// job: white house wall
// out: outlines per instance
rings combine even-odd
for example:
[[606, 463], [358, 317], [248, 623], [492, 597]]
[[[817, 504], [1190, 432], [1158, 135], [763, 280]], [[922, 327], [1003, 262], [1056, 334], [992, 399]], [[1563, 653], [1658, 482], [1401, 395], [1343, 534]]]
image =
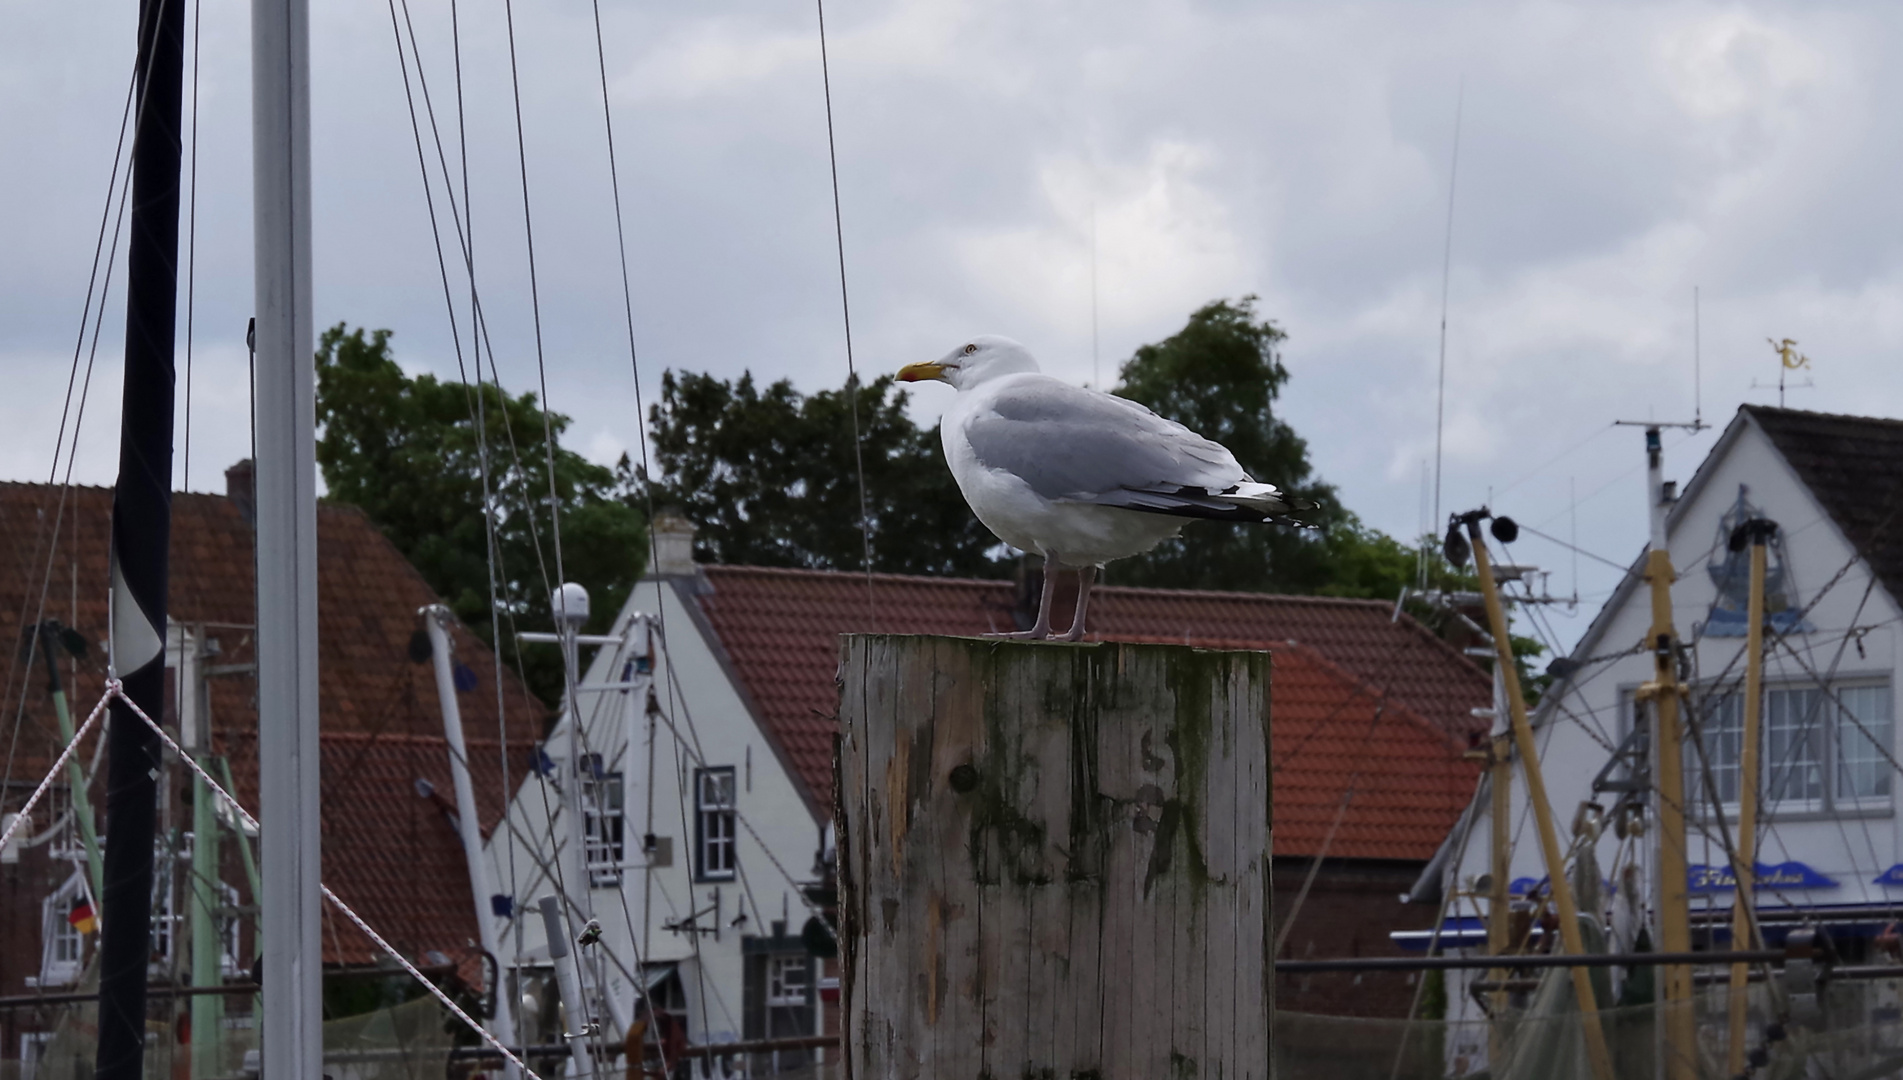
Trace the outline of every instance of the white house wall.
[[[1898, 656], [1895, 605], [1828, 516], [1754, 423], [1740, 417], [1741, 429], [1722, 442], [1672, 517], [1668, 545], [1680, 577], [1672, 592], [1675, 625], [1686, 640], [1706, 617], [1718, 592], [1705, 568], [1722, 518], [1747, 484], [1749, 500], [1782, 528], [1792, 605], [1805, 607], [1813, 632], [1788, 639], [1818, 673], [1836, 669], [1835, 682], [1865, 676], [1884, 681], [1894, 696]], [[1590, 784], [1628, 728], [1629, 694], [1652, 675], [1651, 655], [1642, 653], [1588, 667], [1575, 675], [1561, 698], [1540, 708], [1543, 769], [1562, 846], [1570, 849], [1575, 811], [1590, 799], [1610, 808], [1617, 794], [1592, 795]], [[1759, 891], [1761, 906], [1810, 906], [1903, 902], [1903, 888], [1875, 884], [1872, 880], [1903, 858], [1895, 823], [1895, 776], [1889, 805], [1850, 817], [1772, 817], [1759, 852], [1759, 863], [1802, 862], [1839, 883], [1835, 888]], [[1581, 652], [1601, 656], [1642, 644], [1651, 623], [1649, 589], [1642, 583], [1613, 600]], [[1488, 871], [1490, 826], [1483, 806], [1453, 882], [1463, 894], [1449, 915], [1484, 916], [1484, 902], [1471, 897], [1475, 880]], [[1546, 873], [1530, 820], [1522, 776], [1516, 764], [1512, 793], [1513, 827], [1512, 878], [1541, 879]], [[1742, 678], [1744, 637], [1708, 637], [1696, 645], [1696, 679], [1705, 682]], [[1691, 818], [1688, 863], [1718, 865], [1727, 861], [1709, 812]], [[1788, 681], [1815, 685], [1801, 666], [1781, 650], [1773, 650], [1764, 669], [1767, 689]], [[1608, 823], [1595, 848], [1602, 868], [1610, 874], [1621, 843]], [[1694, 895], [1694, 910], [1707, 905], [1729, 910], [1731, 892]], [[1638, 482], [1625, 509], [1636, 516], [1646, 510]], [[1687, 787], [1688, 803], [1710, 805], [1701, 784]], [[1852, 626], [1865, 628], [1861, 653], [1846, 637]], [[1698, 761], [1688, 743], [1686, 761]]]
[[[822, 827], [757, 725], [673, 583], [649, 579], [637, 584], [615, 625], [619, 634], [639, 611], [658, 616], [654, 676], [659, 715], [654, 725], [653, 834], [672, 840], [672, 865], [647, 870], [640, 851], [650, 797], [644, 691], [581, 694], [585, 752], [603, 753], [624, 774], [626, 869], [620, 885], [588, 889], [592, 912], [603, 929], [603, 944], [632, 971], [637, 962], [679, 962], [692, 1036], [696, 1042], [725, 1042], [742, 1037], [743, 936], [769, 936], [774, 923], [785, 920], [785, 933], [798, 935], [809, 914], [793, 880], [810, 882]], [[515, 898], [518, 919], [498, 919], [498, 938], [529, 967], [547, 963], [547, 948], [535, 900], [555, 890], [535, 862], [570, 834], [559, 822], [560, 794], [549, 782], [529, 776], [508, 808], [513, 829], [497, 827], [487, 845], [500, 891]], [[708, 767], [734, 766], [738, 819], [736, 879], [696, 883], [691, 775], [701, 761]], [[613, 647], [600, 647], [588, 664], [582, 687], [623, 682], [624, 660]], [[616, 964], [602, 963], [616, 1027], [630, 1021], [634, 994]], [[716, 903], [718, 934], [691, 935], [665, 928]], [[567, 771], [568, 723], [565, 713], [543, 745], [563, 776]], [[558, 811], [554, 840], [550, 828], [550, 809]], [[526, 770], [526, 762], [510, 762], [516, 776]]]

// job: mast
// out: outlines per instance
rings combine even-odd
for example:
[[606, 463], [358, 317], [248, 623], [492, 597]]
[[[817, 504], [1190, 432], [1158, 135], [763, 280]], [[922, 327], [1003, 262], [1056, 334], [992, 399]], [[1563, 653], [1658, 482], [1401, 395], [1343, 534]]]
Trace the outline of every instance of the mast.
[[277, 1078], [321, 1076], [321, 1010], [320, 873], [314, 352], [311, 263], [308, 0], [252, 0], [256, 358], [255, 438], [257, 593], [263, 981], [262, 1075]]
[[[1495, 665], [1504, 686], [1516, 749], [1524, 772], [1528, 803], [1532, 806], [1565, 953], [1576, 957], [1585, 953], [1574, 897], [1555, 830], [1538, 755], [1512, 653], [1509, 629], [1478, 522], [1488, 513], [1484, 510], [1461, 514], [1457, 520], [1466, 528], [1481, 586], [1495, 651]], [[1587, 968], [1571, 967], [1570, 971], [1590, 1064], [1596, 1080], [1615, 1080], [1609, 1050], [1600, 1021], [1596, 999]], [[1495, 528], [1508, 524], [1508, 519], [1498, 519]]]
[[[1768, 540], [1777, 530], [1775, 523], [1759, 519], [1744, 522], [1734, 533], [1729, 544], [1734, 551], [1745, 542], [1750, 546], [1749, 592], [1746, 652], [1747, 662], [1743, 707], [1743, 739], [1739, 794], [1739, 820], [1734, 871], [1737, 889], [1734, 904], [1732, 950], [1757, 949], [1755, 922], [1749, 907], [1754, 886], [1762, 684], [1764, 597]], [[1731, 966], [1729, 982], [1729, 1037], [1727, 1074], [1735, 1076], [1745, 1072], [1746, 1007], [1748, 1001], [1747, 964], [1737, 962]]]
[[[218, 914], [223, 905], [221, 867], [221, 829], [216, 798], [203, 778], [192, 774], [190, 906], [190, 985], [195, 988], [219, 987], [223, 981], [221, 939]], [[202, 767], [211, 767], [210, 715], [206, 693], [202, 628], [175, 627], [175, 647], [180, 731], [183, 746]], [[190, 1006], [192, 1076], [210, 1078], [223, 1071], [224, 998], [207, 992], [193, 997]]]
[[[83, 638], [54, 620], [46, 620], [37, 629], [38, 643], [48, 674], [49, 688], [63, 746], [73, 743], [75, 732], [68, 701], [59, 675], [58, 656], [63, 650], [82, 657], [86, 651]], [[83, 849], [86, 857], [92, 899], [103, 908], [104, 877], [102, 856], [86, 778], [76, 753], [67, 763], [67, 777], [71, 810], [77, 822]]]
[[[465, 853], [481, 946], [495, 963], [495, 977], [500, 983], [506, 974], [491, 905], [495, 893], [483, 847], [480, 826], [470, 773], [463, 723], [454, 683], [452, 641], [447, 629], [451, 616], [448, 607], [437, 603], [421, 610], [431, 647], [431, 655], [449, 753], [461, 842]], [[513, 1044], [518, 1041], [511, 996], [502, 987], [492, 988], [495, 1007], [488, 1029], [500, 1040]], [[508, 1075], [518, 1074], [512, 1065], [505, 1067]]]
[[[1637, 699], [1652, 701], [1656, 718], [1655, 749], [1658, 820], [1658, 886], [1659, 950], [1668, 953], [1691, 952], [1682, 727], [1679, 705], [1685, 689], [1677, 679], [1677, 642], [1673, 621], [1670, 589], [1675, 577], [1667, 541], [1666, 522], [1669, 504], [1663, 479], [1660, 425], [1646, 427], [1650, 513], [1650, 539], [1645, 575], [1651, 589], [1652, 624], [1648, 636], [1655, 662], [1654, 680], [1638, 688]], [[1663, 966], [1662, 1024], [1666, 1080], [1695, 1080], [1698, 1059], [1690, 967], [1682, 964]]]
[[[1496, 670], [1494, 677], [1494, 714], [1489, 752], [1490, 826], [1490, 879], [1487, 933], [1489, 954], [1499, 956], [1510, 951], [1510, 904], [1512, 732], [1506, 695], [1503, 670]], [[1488, 977], [1503, 988], [1493, 996], [1496, 1015], [1502, 1015], [1508, 1000], [1503, 986], [1510, 975], [1506, 969], [1495, 968]], [[1497, 1025], [1490, 1025], [1490, 1061], [1496, 1068], [1503, 1059], [1503, 1045]]]
[[[176, 0], [141, 0], [137, 50], [138, 104], [132, 160], [132, 204], [120, 456], [111, 527], [111, 601], [110, 668], [126, 694], [147, 716], [162, 716], [165, 682], [165, 641], [174, 401], [184, 5]], [[157, 736], [122, 700], [113, 700], [108, 738], [108, 842], [102, 859], [104, 882], [96, 1077], [136, 1080], [143, 1070], [156, 808], [162, 753]]]

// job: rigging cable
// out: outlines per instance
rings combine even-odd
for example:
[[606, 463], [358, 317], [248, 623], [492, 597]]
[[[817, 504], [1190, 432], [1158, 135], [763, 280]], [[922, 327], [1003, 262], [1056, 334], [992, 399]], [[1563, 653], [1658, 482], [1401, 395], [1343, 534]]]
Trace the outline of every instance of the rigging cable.
[[[68, 420], [73, 422], [73, 444], [67, 452], [67, 471], [54, 509], [51, 540], [46, 539], [45, 506], [43, 502], [31, 558], [24, 569], [29, 576], [38, 564], [42, 542], [46, 542], [46, 561], [36, 613], [30, 623], [26, 616], [33, 597], [29, 582], [21, 597], [19, 622], [23, 627], [42, 621], [58, 548], [80, 428], [98, 344], [99, 324], [93, 318], [95, 294], [99, 303], [98, 311], [102, 318], [124, 218], [126, 192], [120, 190], [120, 167], [124, 158], [138, 81], [135, 73], [126, 92], [118, 140], [96, 238], [88, 282], [47, 485], [51, 489], [60, 479], [59, 460], [65, 445]], [[24, 657], [17, 651], [10, 654], [8, 672], [0, 705], [11, 700], [16, 672], [22, 676], [3, 780], [9, 784], [29, 690], [37, 641], [35, 637]], [[73, 416], [74, 391], [85, 346], [88, 320], [94, 320], [92, 354], [87, 359], [85, 383], [79, 392], [79, 416]], [[118, 194], [117, 224], [113, 228], [111, 246], [106, 245], [107, 226], [114, 222], [114, 193]], [[107, 262], [102, 280], [100, 266], [102, 254]]]
[[[656, 616], [662, 643], [666, 642], [666, 605], [658, 575], [658, 546], [654, 532], [656, 517], [652, 486], [652, 471], [646, 427], [647, 413], [640, 375], [639, 358], [632, 306], [632, 294], [624, 211], [619, 182], [619, 169], [605, 59], [605, 46], [599, 0], [591, 0], [591, 7], [613, 209], [631, 377], [635, 399], [637, 440], [641, 461], [641, 490], [646, 508], [649, 573], [656, 575]], [[651, 951], [653, 868], [651, 854], [643, 859], [643, 928], [639, 936], [635, 933], [624, 884], [617, 892], [637, 962], [642, 953]], [[647, 809], [643, 836], [653, 835], [653, 738], [648, 741]], [[666, 1050], [657, 1024], [650, 1024], [648, 1034], [660, 1055], [664, 1071], [667, 1067]], [[645, 977], [635, 989], [638, 1001], [648, 999]], [[653, 731], [648, 700], [642, 702], [643, 718]], [[663, 885], [663, 896], [672, 908], [673, 902]], [[698, 963], [698, 933], [693, 933]], [[669, 686], [670, 705], [675, 696]], [[648, 689], [652, 694], [652, 671]], [[702, 1012], [706, 1013], [703, 993]]]
[[859, 500], [866, 593], [870, 626], [875, 632], [878, 628], [877, 608], [874, 598], [871, 532], [859, 414], [859, 385], [853, 351], [840, 193], [828, 52], [822, 0], [815, 0], [818, 24], [825, 106], [835, 235], [840, 285], [840, 297], [848, 373], [847, 391]]
[[[478, 465], [483, 477], [485, 532], [492, 629], [496, 640], [495, 662], [497, 671], [499, 746], [505, 783], [510, 772], [507, 761], [508, 739], [506, 702], [500, 676], [502, 636], [500, 630], [500, 611], [506, 608], [512, 635], [515, 631], [512, 605], [507, 596], [507, 577], [502, 567], [502, 557], [496, 531], [496, 515], [493, 510], [490, 462], [486, 429], [486, 390], [480, 370], [482, 340], [475, 344], [478, 370], [472, 412], [478, 435]], [[452, 217], [470, 280], [472, 319], [483, 338], [487, 338], [487, 329], [482, 317], [474, 269], [472, 243], [457, 212], [452, 175], [449, 170], [414, 29], [405, 0], [403, 22], [410, 29], [410, 50], [417, 63], [417, 80], [422, 90]], [[390, 8], [400, 67], [403, 74], [420, 168], [430, 215], [435, 246], [459, 369], [467, 393], [469, 385], [456, 324], [454, 303], [449, 287], [431, 184], [421, 139], [404, 51], [402, 29], [392, 0]], [[548, 584], [546, 565], [541, 558], [540, 540], [533, 507], [534, 501], [528, 493], [521, 456], [509, 428], [510, 444], [515, 466], [512, 471], [520, 483], [531, 536], [542, 571], [544, 586]], [[538, 784], [550, 837], [551, 851], [560, 848], [553, 836], [554, 814], [548, 803], [546, 784]], [[553, 883], [565, 902], [572, 906], [558, 857]], [[502, 389], [498, 370], [495, 387], [506, 429], [507, 425], [506, 393]], [[460, 75], [460, 52], [457, 46], [457, 91], [459, 124], [464, 114]], [[464, 167], [465, 213], [467, 209], [466, 129], [461, 146]], [[523, 669], [519, 647], [515, 658], [519, 676], [526, 685], [526, 673]], [[514, 849], [510, 847], [511, 882], [515, 881]], [[518, 919], [515, 923], [519, 943], [521, 927]], [[490, 351], [492, 369], [494, 362], [492, 345]], [[572, 688], [572, 676], [565, 675]]]
[[[551, 526], [557, 580], [566, 582], [561, 540], [560, 508], [555, 459], [555, 441], [546, 373], [530, 195], [526, 164], [526, 147], [512, 0], [504, 1], [522, 202], [533, 331], [545, 444], [544, 448], [548, 477]], [[573, 672], [566, 672], [567, 691], [572, 695], [576, 676]]]
[[[78, 406], [72, 417], [73, 425], [64, 475], [60, 480], [52, 534], [46, 546], [46, 565], [41, 580], [38, 600], [32, 625], [37, 625], [44, 617], [65, 516], [72, 488], [72, 476], [106, 310], [105, 300], [109, 290], [131, 185], [128, 169], [128, 181], [121, 187], [117, 220], [101, 286], [100, 303], [96, 309], [83, 380], [80, 384]], [[9, 783], [31, 683], [32, 662], [39, 639], [34, 637], [28, 647], [4, 773], [0, 773], [0, 783]], [[30, 591], [21, 598], [23, 613], [31, 595]], [[56, 444], [53, 472], [58, 472], [58, 448]], [[77, 529], [78, 505], [72, 506]], [[69, 380], [68, 405], [72, 402]], [[35, 562], [39, 553], [36, 536]], [[82, 323], [82, 340], [86, 334]]]

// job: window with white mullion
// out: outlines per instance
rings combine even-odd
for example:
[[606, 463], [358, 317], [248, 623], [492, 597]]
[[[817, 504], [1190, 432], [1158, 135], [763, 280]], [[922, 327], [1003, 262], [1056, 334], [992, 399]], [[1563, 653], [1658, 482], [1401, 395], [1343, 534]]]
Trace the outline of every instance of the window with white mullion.
[[602, 771], [598, 755], [591, 755], [594, 775], [585, 775], [582, 782], [583, 819], [585, 839], [585, 854], [591, 887], [611, 887], [621, 883], [624, 856], [625, 824], [625, 802], [623, 773]]
[[1826, 739], [1825, 696], [1813, 687], [1774, 688], [1767, 692], [1764, 711], [1764, 750], [1765, 804], [1780, 813], [1816, 812], [1826, 809], [1825, 774], [1823, 762]]
[[[1781, 814], [1858, 813], [1889, 806], [1893, 797], [1893, 747], [1895, 729], [1890, 685], [1855, 681], [1823, 691], [1814, 684], [1795, 683], [1766, 687], [1761, 715], [1760, 789], [1764, 811]], [[1743, 700], [1735, 687], [1727, 691], [1714, 691], [1698, 706], [1704, 763], [1688, 751], [1686, 764], [1688, 791], [1697, 791], [1700, 804], [1709, 802], [1702, 769], [1707, 762], [1720, 803], [1735, 812], [1742, 782]]]
[[1836, 793], [1839, 801], [1849, 803], [1888, 803], [1893, 783], [1890, 749], [1893, 745], [1893, 725], [1890, 687], [1881, 685], [1839, 687], [1837, 692], [1836, 739]]
[[[1702, 707], [1700, 734], [1706, 761], [1710, 767], [1712, 783], [1720, 803], [1727, 808], [1734, 808], [1739, 804], [1742, 767], [1743, 725], [1742, 697], [1733, 693], [1707, 700]], [[1696, 802], [1703, 803], [1709, 799], [1700, 770], [1700, 763], [1694, 760], [1688, 763], [1688, 793], [1696, 793]]]
[[736, 877], [736, 819], [735, 768], [727, 767], [695, 770], [696, 833], [696, 875], [703, 880], [726, 880]]
[[802, 953], [770, 956], [768, 963], [767, 1004], [771, 1007], [791, 1007], [804, 1006], [807, 1002], [809, 971], [808, 957]]

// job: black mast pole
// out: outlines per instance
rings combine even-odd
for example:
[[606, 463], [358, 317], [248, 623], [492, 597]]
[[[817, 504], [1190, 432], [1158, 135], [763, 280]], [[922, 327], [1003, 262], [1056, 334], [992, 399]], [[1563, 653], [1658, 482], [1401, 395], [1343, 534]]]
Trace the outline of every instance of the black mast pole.
[[[137, 59], [139, 92], [132, 165], [132, 196], [120, 466], [114, 496], [111, 538], [111, 661], [126, 695], [151, 717], [161, 717], [164, 689], [174, 395], [181, 140], [180, 135], [184, 0], [141, 0]], [[158, 771], [162, 767], [161, 746], [154, 732], [120, 700], [112, 703], [108, 739], [108, 840], [104, 855], [97, 1080], [140, 1080], [143, 1066]]]

